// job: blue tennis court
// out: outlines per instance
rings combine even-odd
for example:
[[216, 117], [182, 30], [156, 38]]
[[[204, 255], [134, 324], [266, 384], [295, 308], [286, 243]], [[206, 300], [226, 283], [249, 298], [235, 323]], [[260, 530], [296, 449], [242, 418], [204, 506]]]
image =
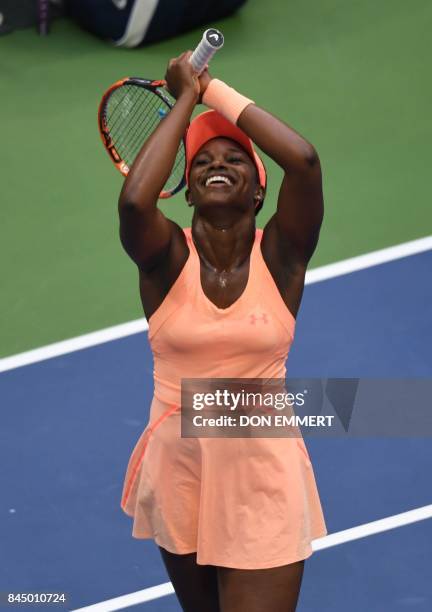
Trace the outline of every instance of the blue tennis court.
[[[131, 521], [119, 508], [125, 470], [132, 448], [146, 424], [152, 392], [152, 359], [145, 332], [124, 338], [1, 373], [2, 422], [0, 452], [2, 492], [0, 534], [1, 591], [65, 591], [71, 595], [67, 609], [73, 610], [168, 582], [168, 578], [154, 543], [131, 538]], [[432, 250], [306, 286], [288, 370], [289, 376], [388, 377], [432, 377], [431, 283], [426, 281], [432, 267]], [[317, 551], [307, 563], [298, 611], [366, 612], [428, 611], [432, 610], [432, 583], [430, 579], [430, 544], [432, 540], [432, 521], [419, 520], [407, 525]], [[430, 475], [432, 470], [431, 439], [425, 431], [425, 438], [307, 439], [330, 534], [432, 504]], [[181, 609], [172, 594], [136, 605], [136, 609], [168, 612]], [[113, 603], [97, 609], [121, 609]]]

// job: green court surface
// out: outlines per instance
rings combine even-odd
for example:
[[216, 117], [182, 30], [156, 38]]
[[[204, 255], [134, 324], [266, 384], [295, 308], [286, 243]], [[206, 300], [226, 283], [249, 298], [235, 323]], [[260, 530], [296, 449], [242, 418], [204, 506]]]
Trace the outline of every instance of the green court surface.
[[[432, 223], [429, 170], [432, 127], [430, 116], [432, 85], [430, 77], [432, 14], [431, 0], [417, 0], [413, 4], [402, 0], [317, 0], [307, 3], [300, 0], [250, 0], [236, 16], [213, 24], [225, 33], [225, 47], [214, 60], [212, 72], [297, 129], [318, 148], [323, 169], [326, 215], [318, 250], [310, 265], [314, 267], [430, 234]], [[122, 178], [113, 167], [99, 140], [96, 119], [98, 102], [107, 85], [123, 76], [163, 77], [168, 59], [199, 43], [201, 29], [148, 48], [129, 50], [112, 48], [65, 21], [57, 21], [47, 39], [28, 29], [0, 38], [1, 139], [2, 201], [0, 212], [2, 318], [0, 332], [0, 357], [12, 354], [143, 316], [137, 289], [137, 271], [119, 246], [116, 204]], [[268, 159], [269, 191], [257, 224], [262, 227], [275, 208], [281, 173]], [[167, 214], [182, 225], [190, 225], [190, 213], [181, 194], [161, 206]]]

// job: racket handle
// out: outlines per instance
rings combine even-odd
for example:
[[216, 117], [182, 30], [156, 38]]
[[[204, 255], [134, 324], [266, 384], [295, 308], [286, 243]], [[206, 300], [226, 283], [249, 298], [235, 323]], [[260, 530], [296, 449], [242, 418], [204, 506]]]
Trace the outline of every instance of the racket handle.
[[215, 53], [224, 45], [224, 38], [221, 32], [216, 29], [212, 28], [206, 30], [203, 35], [202, 39], [191, 56], [190, 61], [195, 71], [199, 74], [203, 71], [206, 66]]

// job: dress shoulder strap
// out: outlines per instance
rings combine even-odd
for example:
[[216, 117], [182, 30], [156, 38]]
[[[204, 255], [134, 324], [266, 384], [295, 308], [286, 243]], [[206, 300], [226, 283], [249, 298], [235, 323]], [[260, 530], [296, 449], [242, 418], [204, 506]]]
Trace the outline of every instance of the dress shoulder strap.
[[295, 318], [286, 305], [271, 273], [264, 259], [261, 248], [261, 244], [263, 235], [263, 229], [257, 228], [255, 240], [255, 256], [254, 261], [257, 268], [256, 281], [260, 283], [259, 291], [265, 298], [269, 305], [280, 321], [287, 329], [292, 337], [294, 337], [295, 326], [296, 322]]
[[190, 291], [193, 285], [194, 276], [196, 275], [197, 257], [194, 252], [194, 248], [191, 244], [191, 228], [183, 228], [189, 250], [189, 255], [179, 275], [169, 290], [163, 301], [157, 309], [152, 315], [149, 320], [149, 338], [150, 340], [164, 322], [186, 301], [190, 298]]

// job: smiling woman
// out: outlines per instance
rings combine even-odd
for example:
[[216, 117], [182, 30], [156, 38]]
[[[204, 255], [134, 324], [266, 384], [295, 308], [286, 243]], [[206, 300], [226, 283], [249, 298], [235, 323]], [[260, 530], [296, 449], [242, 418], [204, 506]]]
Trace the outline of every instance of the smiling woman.
[[[262, 161], [256, 152], [251, 141], [242, 130], [214, 110], [210, 110], [198, 116], [192, 121], [187, 133], [186, 144], [186, 154], [187, 158], [186, 175], [188, 186], [186, 197], [189, 205], [193, 205], [194, 199], [199, 198], [198, 194], [194, 195], [195, 188], [205, 187], [207, 195], [211, 193], [208, 189], [210, 185], [215, 189], [222, 189], [226, 186], [231, 187], [228, 199], [239, 205], [243, 198], [238, 198], [241, 185], [254, 192], [247, 197], [248, 202], [254, 202], [256, 215], [263, 205], [266, 186], [266, 172]], [[223, 171], [217, 172], [218, 162]], [[217, 168], [209, 172], [208, 167]]]
[[[180, 602], [185, 612], [257, 612], [264, 609], [274, 612], [295, 611], [305, 559], [312, 554], [311, 541], [327, 533], [311, 464], [302, 440], [291, 437], [279, 438], [245, 437], [193, 438], [181, 437], [181, 379], [260, 378], [285, 380], [285, 364], [294, 335], [295, 319], [301, 299], [307, 265], [317, 243], [323, 212], [320, 163], [314, 148], [293, 129], [205, 72], [199, 77], [193, 72], [187, 52], [170, 62], [165, 80], [177, 103], [138, 153], [125, 182], [119, 198], [120, 234], [124, 248], [138, 266], [142, 305], [149, 322], [149, 340], [154, 356], [154, 392], [149, 422], [137, 443], [126, 471], [121, 507], [133, 520], [133, 537], [155, 539]], [[186, 137], [187, 183], [186, 200], [194, 209], [191, 228], [182, 228], [164, 216], [157, 206], [158, 196], [174, 164], [178, 147], [199, 99], [213, 108], [192, 120]], [[265, 196], [266, 173], [253, 141], [285, 171], [275, 212], [263, 230], [255, 228], [255, 218]]]

